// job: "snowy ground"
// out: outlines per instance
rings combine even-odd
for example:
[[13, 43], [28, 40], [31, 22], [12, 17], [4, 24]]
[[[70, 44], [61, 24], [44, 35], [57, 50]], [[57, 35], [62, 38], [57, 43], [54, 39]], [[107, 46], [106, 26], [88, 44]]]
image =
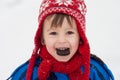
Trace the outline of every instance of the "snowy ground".
[[[0, 0], [0, 52], [0, 80], [5, 80], [14, 70], [17, 67], [21, 64], [23, 63], [30, 58], [32, 51], [34, 43], [33, 41], [35, 32], [38, 26], [37, 19], [39, 11], [39, 6], [41, 2], [41, 0]], [[120, 2], [119, 0], [86, 0], [87, 8], [87, 13], [86, 17], [87, 31], [86, 31], [88, 39], [90, 43], [91, 48], [91, 52], [95, 54], [104, 60], [104, 61], [112, 71], [115, 77], [115, 80], [120, 80], [120, 41], [120, 31], [120, 8], [119, 10], [120, 4], [119, 6]]]

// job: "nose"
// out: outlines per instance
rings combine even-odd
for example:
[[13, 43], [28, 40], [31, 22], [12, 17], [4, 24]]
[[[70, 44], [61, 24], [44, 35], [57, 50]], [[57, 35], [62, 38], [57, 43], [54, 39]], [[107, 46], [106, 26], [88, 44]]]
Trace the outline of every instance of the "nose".
[[64, 47], [68, 46], [68, 44], [67, 40], [65, 36], [60, 35], [57, 40], [56, 44], [54, 45], [57, 47]]
[[65, 36], [63, 35], [59, 35], [58, 40], [58, 42], [62, 44], [66, 43], [66, 41], [67, 41]]

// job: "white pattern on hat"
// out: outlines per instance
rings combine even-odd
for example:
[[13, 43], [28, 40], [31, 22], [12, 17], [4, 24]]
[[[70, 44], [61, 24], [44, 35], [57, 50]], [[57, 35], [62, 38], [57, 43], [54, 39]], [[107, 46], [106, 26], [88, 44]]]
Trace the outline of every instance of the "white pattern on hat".
[[41, 22], [41, 20], [42, 20], [44, 16], [48, 15], [49, 13], [56, 12], [60, 12], [64, 13], [69, 14], [77, 19], [77, 20], [80, 24], [83, 31], [85, 32], [85, 18], [86, 10], [86, 6], [84, 2], [84, 0], [43, 0], [42, 5], [41, 3], [39, 14], [40, 14], [39, 17], [39, 22]]
[[63, 5], [63, 4], [67, 6], [70, 5], [72, 5], [73, 1], [71, 0], [56, 0], [56, 3], [59, 5]]

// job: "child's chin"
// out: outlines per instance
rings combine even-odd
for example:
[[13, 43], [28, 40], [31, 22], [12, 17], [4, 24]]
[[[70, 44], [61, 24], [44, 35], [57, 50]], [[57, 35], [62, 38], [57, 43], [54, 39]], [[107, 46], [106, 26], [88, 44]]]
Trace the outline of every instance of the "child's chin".
[[71, 58], [68, 56], [58, 56], [60, 57], [56, 58], [57, 61], [62, 62], [68, 62]]

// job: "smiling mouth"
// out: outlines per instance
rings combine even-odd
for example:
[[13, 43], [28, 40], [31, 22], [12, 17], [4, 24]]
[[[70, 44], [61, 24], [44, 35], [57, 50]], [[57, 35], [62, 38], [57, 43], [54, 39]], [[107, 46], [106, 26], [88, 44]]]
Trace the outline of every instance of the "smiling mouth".
[[70, 49], [68, 48], [56, 48], [56, 51], [57, 55], [62, 56], [66, 56], [70, 54]]

